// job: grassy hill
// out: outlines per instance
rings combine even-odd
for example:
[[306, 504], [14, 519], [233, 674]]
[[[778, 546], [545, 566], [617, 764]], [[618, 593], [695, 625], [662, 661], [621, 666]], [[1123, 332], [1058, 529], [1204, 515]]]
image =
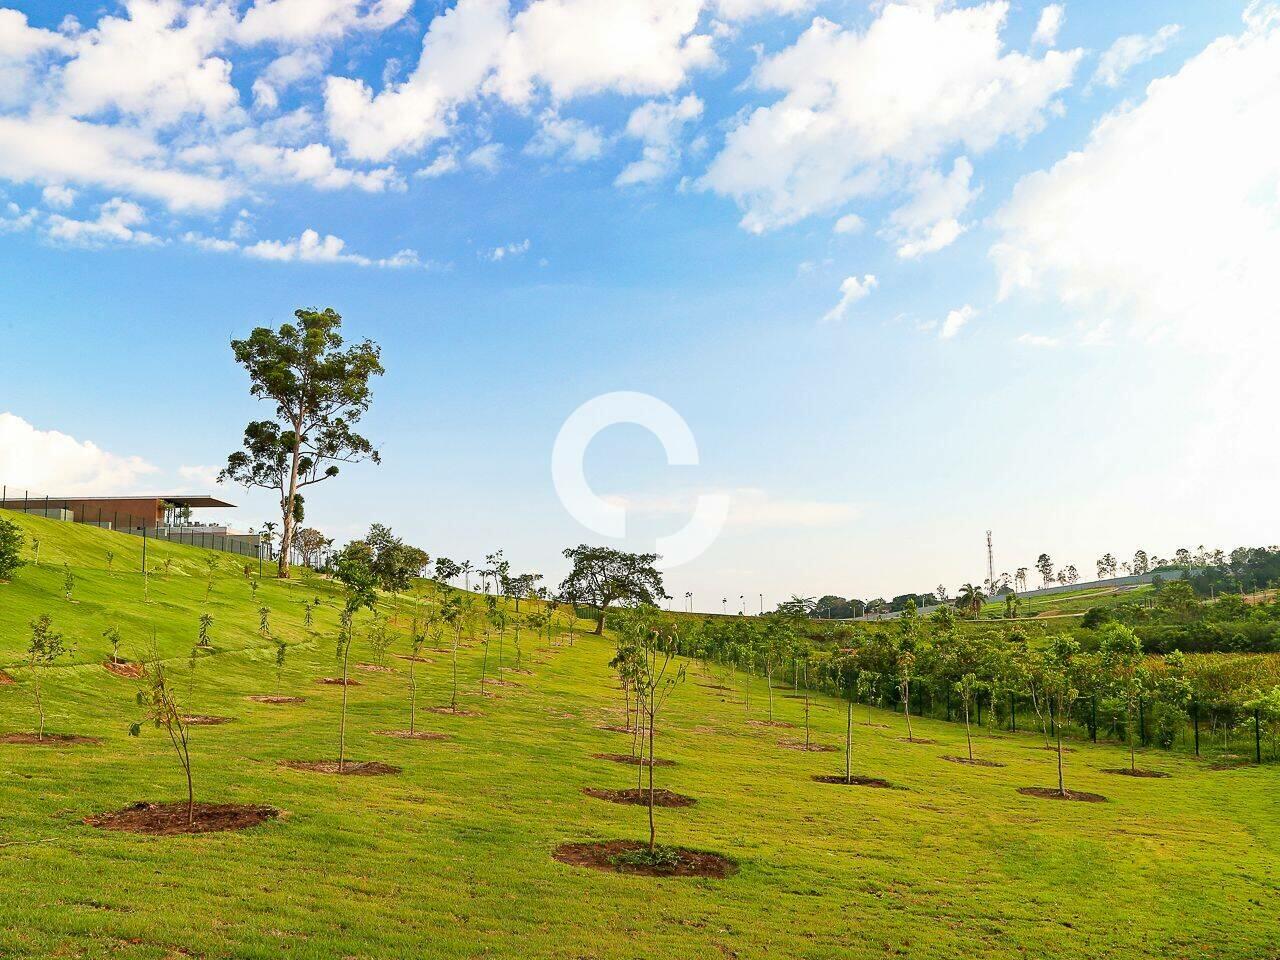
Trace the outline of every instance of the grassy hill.
[[[551, 644], [522, 635], [526, 668], [481, 698], [478, 688], [483, 649], [469, 642], [461, 654], [462, 705], [476, 716], [420, 713], [418, 723], [448, 739], [415, 742], [377, 735], [407, 725], [407, 664], [403, 606], [387, 672], [355, 669], [348, 718], [350, 756], [400, 766], [397, 776], [338, 777], [285, 768], [278, 761], [335, 757], [341, 688], [315, 682], [333, 674], [340, 593], [320, 578], [252, 584], [239, 558], [168, 544], [148, 544], [149, 602], [144, 602], [140, 539], [7, 513], [41, 543], [39, 567], [25, 566], [0, 592], [0, 665], [15, 682], [0, 686], [0, 733], [32, 730], [31, 670], [23, 665], [31, 618], [47, 613], [76, 649], [44, 683], [50, 730], [100, 738], [100, 743], [72, 746], [0, 745], [0, 956], [316, 958], [721, 958], [1191, 957], [1258, 958], [1280, 950], [1280, 822], [1274, 814], [1280, 772], [1274, 767], [1216, 770], [1188, 758], [1152, 750], [1141, 764], [1172, 775], [1159, 781], [1110, 776], [1127, 761], [1119, 746], [1078, 744], [1067, 757], [1069, 786], [1105, 795], [1108, 803], [1059, 803], [1019, 795], [1016, 787], [1054, 783], [1055, 759], [1038, 735], [975, 731], [976, 753], [1002, 767], [971, 767], [942, 759], [965, 751], [963, 726], [918, 720], [915, 735], [937, 742], [903, 743], [903, 717], [859, 708], [853, 732], [853, 768], [902, 789], [835, 786], [811, 780], [843, 769], [841, 753], [807, 753], [778, 745], [800, 731], [765, 725], [767, 690], [691, 665], [658, 737], [659, 784], [698, 799], [694, 807], [658, 811], [659, 840], [731, 856], [740, 869], [724, 880], [625, 876], [561, 864], [550, 855], [561, 842], [647, 836], [646, 810], [585, 797], [581, 788], [634, 786], [635, 769], [592, 756], [629, 751], [629, 736], [599, 728], [621, 722], [621, 694], [608, 666], [614, 643], [559, 624]], [[154, 635], [187, 711], [234, 718], [224, 725], [190, 728], [197, 794], [201, 800], [271, 804], [280, 817], [247, 831], [159, 837], [98, 830], [83, 818], [134, 803], [181, 799], [183, 778], [162, 731], [128, 737], [139, 683], [107, 672], [104, 628], [115, 624], [123, 635], [121, 655], [138, 660]], [[424, 706], [448, 700], [450, 654], [429, 649], [417, 669]], [[289, 644], [280, 692], [307, 698], [300, 704], [270, 705], [245, 699], [275, 690], [275, 643], [259, 634], [259, 606], [269, 607], [271, 632]], [[844, 705], [819, 697], [811, 709], [814, 739], [830, 747], [844, 743]], [[187, 667], [202, 612], [214, 617], [212, 651]], [[776, 720], [801, 725], [804, 700], [773, 694]], [[352, 662], [372, 660], [362, 613]], [[303, 601], [321, 598], [311, 629], [303, 624]], [[73, 573], [72, 601], [64, 599], [65, 568]], [[217, 560], [207, 601], [208, 556]]]

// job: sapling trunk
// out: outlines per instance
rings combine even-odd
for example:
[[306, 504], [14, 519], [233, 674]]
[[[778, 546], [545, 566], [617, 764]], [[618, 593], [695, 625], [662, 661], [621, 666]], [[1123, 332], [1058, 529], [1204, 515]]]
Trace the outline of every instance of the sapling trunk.
[[810, 698], [806, 694], [805, 701], [805, 750], [808, 751], [810, 744]]
[[969, 720], [970, 720], [969, 702], [968, 698], [964, 698], [964, 711], [966, 735], [968, 753], [968, 757], [971, 762], [974, 759]]
[[854, 693], [851, 687], [849, 694], [847, 705], [846, 732], [845, 769], [845, 774], [846, 784], [851, 784], [851, 764], [852, 722]]
[[340, 739], [338, 765], [339, 774], [343, 772], [345, 761], [345, 734], [348, 693], [348, 673], [349, 653], [351, 642], [351, 628], [348, 624], [343, 651], [342, 674], [342, 693], [340, 723]]
[[654, 852], [656, 839], [656, 828], [654, 810], [655, 791], [654, 786], [654, 741], [655, 711], [652, 704], [648, 714], [649, 720], [648, 726], [649, 756], [648, 772], [649, 790], [648, 798], [649, 840], [649, 850], [651, 854]]
[[771, 723], [774, 718], [773, 711], [773, 697], [772, 674], [772, 663], [766, 666], [766, 682], [768, 690], [768, 718]]
[[1126, 703], [1126, 731], [1128, 735], [1128, 741], [1131, 763], [1131, 772], [1136, 770], [1136, 759], [1134, 742], [1131, 704]]
[[40, 668], [37, 667], [33, 674], [34, 697], [38, 715], [38, 729], [37, 738], [42, 741], [45, 721], [45, 717], [43, 709], [40, 680]]
[[1064, 781], [1063, 758], [1062, 731], [1062, 726], [1061, 722], [1055, 722], [1055, 730], [1057, 745], [1057, 765], [1059, 788], [1060, 796], [1067, 797], [1067, 792]]
[[416, 665], [415, 660], [411, 658], [409, 669], [410, 707], [410, 720], [409, 729], [410, 735], [414, 735], [415, 729], [416, 705], [416, 696], [417, 690], [415, 669]]
[[452, 678], [451, 711], [457, 713], [458, 685], [458, 649], [460, 638], [461, 627], [460, 624], [455, 626], [455, 632], [454, 641], [452, 649]]
[[909, 742], [913, 742], [913, 736], [911, 723], [910, 700], [910, 684], [908, 680], [903, 684], [904, 696], [904, 712], [905, 716]]

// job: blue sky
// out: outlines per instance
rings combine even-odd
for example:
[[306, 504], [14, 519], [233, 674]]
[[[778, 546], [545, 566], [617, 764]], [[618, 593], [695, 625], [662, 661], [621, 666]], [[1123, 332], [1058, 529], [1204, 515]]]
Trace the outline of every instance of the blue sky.
[[[629, 501], [633, 548], [680, 527], [697, 492], [729, 491], [735, 502], [726, 531], [705, 555], [668, 573], [670, 590], [717, 609], [720, 597], [831, 593], [869, 597], [983, 578], [985, 529], [995, 529], [997, 572], [1031, 564], [1041, 550], [1088, 571], [1099, 554], [1275, 541], [1267, 431], [1273, 393], [1280, 238], [1280, 15], [1270, 3], [879, 3], [796, 0], [461, 0], [284, 0], [65, 4], [0, 2], [0, 417], [0, 479], [39, 490], [202, 489], [257, 410], [227, 340], [309, 305], [338, 308], [352, 334], [381, 342], [388, 369], [366, 424], [385, 460], [313, 490], [310, 519], [343, 538], [380, 519], [435, 554], [477, 559], [501, 545], [517, 566], [560, 575], [559, 548], [596, 537], [566, 513], [551, 486], [549, 451], [562, 422], [579, 404], [610, 390], [646, 391], [676, 408], [699, 440], [700, 466], [668, 468], [657, 440], [636, 426], [611, 427], [590, 446], [586, 471], [595, 489]], [[270, 516], [269, 498], [234, 490], [244, 526]]]

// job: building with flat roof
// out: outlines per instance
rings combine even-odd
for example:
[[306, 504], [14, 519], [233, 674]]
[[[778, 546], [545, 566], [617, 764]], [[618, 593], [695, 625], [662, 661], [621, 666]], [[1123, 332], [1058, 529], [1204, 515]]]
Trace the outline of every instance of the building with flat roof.
[[206, 495], [168, 495], [85, 497], [10, 496], [7, 490], [0, 502], [0, 508], [53, 517], [61, 512], [69, 512], [75, 522], [86, 523], [125, 531], [137, 528], [176, 525], [189, 519], [191, 510], [209, 508], [234, 508], [234, 504]]

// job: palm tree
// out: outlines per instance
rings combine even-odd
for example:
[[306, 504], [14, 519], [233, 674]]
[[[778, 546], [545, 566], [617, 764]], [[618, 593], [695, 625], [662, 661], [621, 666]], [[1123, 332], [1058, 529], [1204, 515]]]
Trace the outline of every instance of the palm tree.
[[267, 545], [268, 549], [268, 560], [273, 559], [271, 553], [271, 549], [275, 536], [275, 532], [278, 526], [275, 522], [267, 521], [262, 524], [262, 538]]
[[464, 577], [464, 590], [469, 591], [469, 575], [475, 568], [471, 561], [463, 561], [459, 566], [459, 571]]
[[987, 599], [981, 588], [971, 583], [966, 583], [961, 587], [956, 599], [956, 607], [976, 618], [980, 612], [983, 604]]

